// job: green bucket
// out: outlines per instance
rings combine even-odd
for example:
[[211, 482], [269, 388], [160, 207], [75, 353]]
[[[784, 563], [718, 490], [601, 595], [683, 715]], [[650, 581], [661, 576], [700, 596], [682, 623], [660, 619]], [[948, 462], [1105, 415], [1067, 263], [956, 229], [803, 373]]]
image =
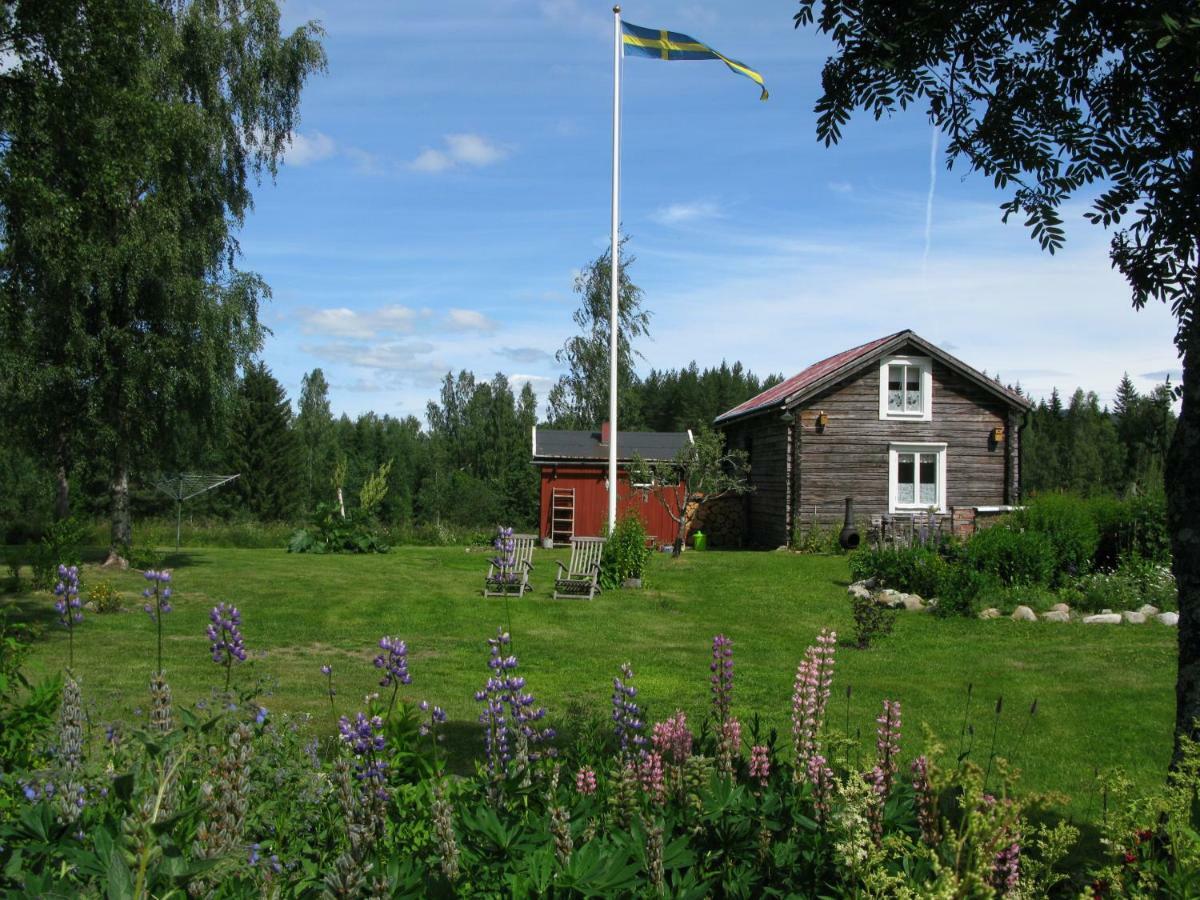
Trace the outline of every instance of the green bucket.
[[698, 531], [693, 534], [693, 549], [697, 551], [704, 551], [707, 547], [707, 536], [702, 532]]

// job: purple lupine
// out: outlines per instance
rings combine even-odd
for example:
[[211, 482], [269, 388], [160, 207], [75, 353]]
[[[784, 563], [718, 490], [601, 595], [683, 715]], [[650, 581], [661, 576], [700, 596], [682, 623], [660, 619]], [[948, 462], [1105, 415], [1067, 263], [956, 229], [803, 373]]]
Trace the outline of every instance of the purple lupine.
[[55, 609], [59, 616], [59, 624], [68, 630], [68, 672], [73, 668], [73, 634], [76, 625], [83, 621], [82, 605], [79, 594], [78, 567], [59, 565], [57, 570], [59, 579], [52, 591], [56, 597]]
[[[510, 634], [498, 628], [496, 637], [488, 640], [490, 655], [488, 666], [491, 673], [483, 689], [475, 693], [475, 700], [486, 704], [478, 719], [485, 726], [484, 735], [489, 774], [495, 783], [503, 777], [508, 764], [513, 759], [511, 742], [519, 742], [524, 748], [551, 740], [555, 736], [552, 728], [538, 728], [535, 723], [545, 718], [546, 710], [542, 707], [536, 707], [533, 695], [525, 691], [525, 678], [513, 674], [518, 665], [517, 657], [506, 652], [511, 642]], [[539, 759], [539, 752], [528, 753], [528, 761]], [[546, 755], [554, 755], [550, 749]]]
[[622, 758], [627, 759], [642, 752], [647, 740], [642, 733], [644, 727], [639, 706], [635, 701], [639, 691], [633, 683], [634, 672], [629, 662], [621, 664], [620, 676], [613, 678], [612, 713], [614, 729], [619, 745]]
[[820, 751], [818, 736], [823, 723], [832, 683], [836, 633], [822, 628], [816, 644], [807, 648], [803, 660], [797, 668], [792, 699], [792, 726], [795, 761], [794, 775], [798, 782], [807, 774], [807, 760]]
[[323, 664], [320, 668], [321, 673], [326, 677], [326, 691], [331, 707], [331, 714], [335, 709], [334, 698], [336, 694], [336, 690], [333, 684], [332, 677], [333, 670], [331, 664]]
[[244, 662], [246, 658], [244, 642], [240, 629], [241, 620], [240, 611], [234, 606], [221, 602], [210, 611], [210, 623], [206, 629], [213, 661], [226, 668], [226, 681], [225, 690], [229, 690], [232, 666], [236, 662]]
[[355, 777], [366, 786], [373, 785], [380, 799], [386, 799], [387, 795], [384, 783], [386, 779], [387, 765], [380, 757], [386, 746], [384, 735], [384, 720], [378, 715], [368, 717], [366, 713], [358, 711], [353, 720], [343, 715], [339, 721], [339, 738], [355, 757]]
[[495, 579], [502, 583], [511, 583], [517, 580], [515, 552], [515, 541], [512, 528], [499, 527], [493, 546], [497, 553], [490, 561], [496, 570]]
[[421, 736], [431, 736], [435, 742], [442, 740], [443, 736], [437, 734], [437, 727], [447, 722], [447, 716], [443, 709], [431, 704], [423, 699], [417, 706], [424, 713], [429, 713], [429, 720], [420, 725], [418, 731]]
[[719, 633], [712, 640], [711, 686], [717, 722], [725, 722], [729, 717], [732, 705], [734, 678], [733, 640]]
[[147, 570], [144, 574], [144, 579], [150, 583], [143, 591], [143, 597], [147, 599], [143, 609], [155, 624], [157, 636], [157, 663], [156, 672], [162, 674], [162, 618], [173, 610], [170, 600], [172, 595], [170, 571], [162, 570]]
[[383, 688], [391, 687], [393, 692], [388, 705], [387, 719], [389, 720], [396, 701], [400, 685], [410, 685], [412, 679], [408, 672], [407, 647], [406, 642], [397, 637], [383, 636], [378, 643], [382, 652], [374, 658], [374, 667], [383, 671], [383, 676], [378, 684]]

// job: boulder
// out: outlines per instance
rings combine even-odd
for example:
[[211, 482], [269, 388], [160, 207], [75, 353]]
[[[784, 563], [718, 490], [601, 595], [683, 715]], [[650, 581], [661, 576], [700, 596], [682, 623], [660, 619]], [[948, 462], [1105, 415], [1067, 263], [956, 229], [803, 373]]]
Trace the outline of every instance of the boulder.
[[1109, 608], [1105, 608], [1103, 609], [1102, 609], [1100, 614], [1105, 615], [1113, 614], [1113, 610]]
[[1070, 621], [1070, 613], [1062, 610], [1053, 609], [1041, 615], [1041, 620], [1045, 622], [1065, 623]]
[[1018, 605], [1010, 617], [1015, 621], [1029, 621], [1027, 622], [1037, 621], [1037, 617], [1033, 610], [1028, 606], [1024, 605]]
[[1154, 617], [1160, 613], [1160, 609], [1150, 604], [1143, 604], [1137, 611], [1147, 618]]
[[1060, 602], [1053, 605], [1049, 610], [1053, 612], [1060, 612], [1068, 614], [1072, 611], [1071, 610], [1068, 604]]
[[997, 608], [988, 608], [983, 610], [979, 614], [979, 618], [986, 620], [999, 618], [1001, 614]]
[[1099, 614], [1086, 616], [1081, 620], [1086, 624], [1119, 624], [1123, 621], [1121, 615], [1109, 612]]
[[848, 589], [848, 594], [853, 597], [864, 600], [870, 600], [872, 595], [870, 590], [867, 586], [865, 581], [859, 581], [850, 585]]
[[884, 589], [875, 594], [875, 601], [890, 608], [899, 608], [904, 606], [904, 599], [907, 595], [892, 589]]
[[1160, 623], [1169, 627], [1176, 627], [1178, 623], [1178, 613], [1174, 612], [1164, 612], [1155, 617]]
[[908, 611], [925, 611], [926, 608], [921, 597], [915, 594], [902, 594], [900, 599], [904, 609]]
[[1121, 616], [1125, 623], [1130, 624], [1145, 624], [1146, 620], [1146, 616], [1139, 611], [1122, 611]]

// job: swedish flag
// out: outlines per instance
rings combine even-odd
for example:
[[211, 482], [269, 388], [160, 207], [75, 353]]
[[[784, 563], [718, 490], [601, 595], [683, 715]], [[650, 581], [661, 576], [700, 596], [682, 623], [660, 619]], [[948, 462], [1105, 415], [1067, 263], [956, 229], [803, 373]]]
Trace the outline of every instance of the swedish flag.
[[622, 39], [624, 56], [644, 56], [664, 60], [720, 60], [732, 71], [749, 78], [761, 87], [761, 100], [766, 100], [768, 96], [763, 77], [756, 71], [737, 61], [727, 57], [692, 37], [670, 31], [649, 29], [622, 22]]

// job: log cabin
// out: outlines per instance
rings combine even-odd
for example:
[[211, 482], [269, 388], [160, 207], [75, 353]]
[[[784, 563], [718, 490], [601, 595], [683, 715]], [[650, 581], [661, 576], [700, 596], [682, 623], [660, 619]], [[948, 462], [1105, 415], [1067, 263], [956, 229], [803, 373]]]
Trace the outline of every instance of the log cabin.
[[952, 530], [963, 533], [973, 529], [977, 518], [994, 515], [1017, 503], [1020, 496], [1020, 429], [1030, 401], [907, 329], [877, 339], [822, 360], [717, 417], [713, 425], [724, 432], [729, 446], [749, 453], [753, 491], [743, 497], [741, 544], [752, 546], [788, 546], [796, 534], [810, 527], [843, 524], [846, 498], [852, 498], [858, 523], [933, 513], [949, 518]]

